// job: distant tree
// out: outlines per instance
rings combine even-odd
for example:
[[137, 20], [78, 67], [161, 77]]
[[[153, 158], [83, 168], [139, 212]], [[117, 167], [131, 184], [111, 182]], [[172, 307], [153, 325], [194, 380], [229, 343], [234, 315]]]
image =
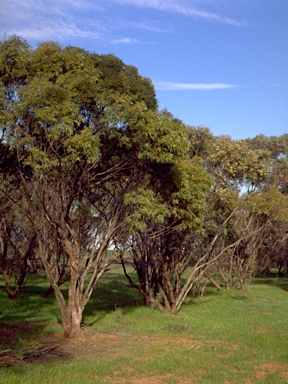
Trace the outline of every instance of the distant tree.
[[[35, 259], [36, 237], [27, 219], [21, 215], [21, 207], [23, 203], [22, 197], [19, 193], [17, 180], [12, 176], [6, 175], [5, 179], [0, 171], [0, 181], [1, 185], [0, 196], [0, 273], [3, 275], [5, 283], [5, 289], [9, 297], [13, 299], [22, 297], [22, 291], [28, 274], [34, 269]], [[6, 199], [8, 194], [11, 199]]]
[[[288, 134], [277, 137], [273, 136], [268, 137], [263, 135], [259, 135], [251, 139], [246, 140], [247, 144], [253, 149], [258, 149], [268, 151], [271, 161], [270, 171], [267, 175], [263, 184], [263, 199], [269, 195], [269, 201], [262, 205], [263, 214], [261, 220], [267, 219], [271, 216], [271, 224], [267, 227], [263, 241], [262, 247], [259, 248], [259, 254], [257, 262], [258, 271], [264, 273], [268, 273], [272, 267], [277, 267], [280, 273], [288, 274], [287, 235], [288, 231], [287, 210], [287, 202], [286, 197], [288, 194]], [[278, 204], [277, 209], [279, 213], [276, 220], [275, 214], [271, 210], [267, 216], [267, 209], [271, 208], [271, 204]]]
[[3, 276], [5, 281], [5, 289], [9, 297], [13, 299], [22, 297], [24, 285], [28, 274], [33, 270], [35, 263], [35, 257], [36, 237], [31, 228], [29, 221], [21, 215], [21, 208], [23, 204], [22, 196], [19, 190], [20, 179], [17, 175], [17, 160], [16, 151], [10, 148], [5, 141], [5, 131], [0, 138], [0, 272]]
[[[257, 195], [261, 196], [267, 185], [267, 180], [270, 176], [273, 168], [273, 160], [267, 147], [263, 146], [253, 147], [249, 141], [241, 140], [233, 140], [227, 136], [213, 137], [207, 128], [201, 127], [197, 128], [189, 127], [189, 134], [191, 142], [191, 156], [201, 156], [206, 169], [214, 176], [214, 183], [207, 200], [208, 207], [205, 222], [205, 230], [204, 235], [199, 241], [203, 252], [211, 246], [211, 242], [214, 242], [214, 253], [220, 255], [210, 269], [205, 272], [206, 279], [210, 279], [219, 288], [218, 275], [227, 288], [233, 285], [243, 289], [257, 269], [257, 265], [259, 258], [259, 252], [263, 245], [263, 240], [271, 221], [269, 217], [261, 221], [248, 203]], [[217, 235], [217, 241], [213, 241]], [[225, 248], [225, 252], [220, 251]]]

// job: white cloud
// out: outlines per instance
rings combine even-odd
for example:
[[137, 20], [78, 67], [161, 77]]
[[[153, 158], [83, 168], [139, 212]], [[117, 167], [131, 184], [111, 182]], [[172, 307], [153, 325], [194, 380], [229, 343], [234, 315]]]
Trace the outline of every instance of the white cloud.
[[29, 40], [41, 41], [54, 40], [58, 41], [72, 36], [78, 38], [100, 39], [100, 34], [96, 31], [90, 30], [86, 30], [75, 25], [67, 23], [56, 23], [50, 22], [43, 26], [38, 26], [18, 28], [16, 31], [14, 29], [13, 33], [17, 35], [22, 36], [26, 39]]
[[[230, 17], [224, 16], [220, 13], [211, 12], [211, 11], [201, 8], [196, 4], [200, 2], [198, 1], [170, 0], [109, 0], [115, 3], [122, 5], [128, 5], [135, 6], [143, 8], [151, 8], [155, 10], [173, 13], [176, 13], [188, 16], [205, 19], [206, 20], [220, 23], [227, 24], [238, 27], [242, 27], [248, 24], [244, 21], [240, 21]], [[202, 0], [202, 4], [206, 2]]]
[[0, 15], [1, 24], [0, 29], [0, 38], [14, 34], [36, 41], [52, 40], [71, 42], [73, 38], [94, 39], [101, 40], [106, 43], [115, 43], [121, 44], [141, 43], [132, 36], [122, 39], [115, 37], [115, 30], [118, 36], [124, 35], [118, 31], [122, 31], [128, 28], [134, 30], [138, 29], [161, 33], [174, 32], [170, 25], [165, 24], [162, 18], [160, 22], [152, 21], [131, 20], [129, 14], [123, 18], [115, 14], [116, 5], [121, 7], [128, 6], [168, 13], [173, 13], [236, 26], [243, 26], [242, 22], [210, 10], [218, 9], [216, 3], [209, 0], [96, 0], [48, 0], [1, 0]]
[[8, 36], [12, 34], [23, 36], [24, 38], [38, 41], [54, 39], [59, 41], [68, 38], [80, 38], [99, 39], [106, 28], [104, 24], [95, 22], [93, 15], [97, 12], [103, 11], [103, 7], [101, 7], [91, 0], [50, 0], [48, 4], [46, 0], [27, 0], [24, 2], [20, 0], [2, 0], [2, 5], [0, 11], [1, 25], [0, 30], [0, 34]]
[[120, 39], [116, 39], [112, 40], [112, 43], [115, 44], [131, 44], [140, 43], [140, 41], [136, 39], [130, 38], [124, 38]]
[[162, 91], [194, 90], [219, 90], [235, 88], [235, 85], [231, 84], [223, 83], [186, 83], [166, 82], [157, 82], [159, 83], [155, 83], [155, 86], [158, 91], [164, 90]]
[[174, 30], [171, 26], [164, 26], [166, 27], [156, 25], [151, 23], [142, 22], [124, 21], [119, 21], [119, 25], [123, 25], [122, 26], [127, 28], [144, 30], [152, 32], [166, 33], [170, 33], [175, 31]]

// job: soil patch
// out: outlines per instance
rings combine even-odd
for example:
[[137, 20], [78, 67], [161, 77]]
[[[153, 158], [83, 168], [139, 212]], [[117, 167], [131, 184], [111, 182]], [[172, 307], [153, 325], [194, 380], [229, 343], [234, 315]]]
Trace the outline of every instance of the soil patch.
[[260, 383], [264, 381], [268, 376], [271, 373], [278, 373], [280, 377], [288, 383], [288, 365], [284, 363], [278, 362], [273, 362], [269, 363], [265, 363], [256, 368], [256, 373], [252, 379], [250, 379], [246, 380], [245, 384]]
[[[203, 347], [203, 342], [187, 338], [180, 336], [162, 337], [151, 335], [136, 335], [132, 337], [125, 335], [110, 333], [89, 332], [84, 329], [79, 337], [71, 339], [67, 339], [62, 332], [52, 334], [40, 335], [41, 327], [36, 324], [27, 324], [26, 323], [9, 325], [5, 324], [0, 324], [0, 366], [4, 366], [30, 364], [38, 362], [47, 362], [53, 359], [60, 359], [65, 360], [77, 356], [90, 357], [100, 359], [108, 359], [119, 355], [137, 358], [134, 354], [135, 348], [139, 346], [143, 351], [143, 356], [139, 355], [138, 359], [153, 358], [155, 354], [159, 357], [168, 351], [178, 349], [189, 349]], [[37, 326], [39, 327], [39, 333], [34, 331]], [[146, 356], [145, 350], [150, 351], [148, 356]]]

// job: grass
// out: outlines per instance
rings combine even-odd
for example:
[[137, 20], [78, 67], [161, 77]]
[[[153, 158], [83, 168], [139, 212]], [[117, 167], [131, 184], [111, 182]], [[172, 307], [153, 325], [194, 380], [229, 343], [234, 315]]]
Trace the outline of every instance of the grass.
[[[212, 384], [217, 383], [246, 383], [277, 384], [288, 383], [288, 278], [256, 278], [246, 292], [240, 292], [234, 289], [217, 292], [213, 287], [208, 287], [207, 294], [198, 299], [187, 298], [180, 312], [175, 316], [166, 315], [148, 307], [142, 306], [142, 300], [137, 291], [131, 289], [122, 274], [121, 270], [113, 269], [98, 283], [92, 298], [84, 312], [83, 320], [86, 336], [85, 340], [69, 341], [61, 339], [63, 350], [67, 355], [56, 355], [44, 361], [37, 360], [21, 365], [0, 368], [1, 382], [9, 384], [26, 383], [61, 384], [70, 381], [74, 383], [161, 383], [165, 384], [184, 383]], [[3, 290], [3, 280], [0, 280], [0, 325], [7, 333], [7, 326], [11, 327], [13, 333], [7, 338], [0, 329], [0, 349], [13, 348], [23, 355], [26, 350], [40, 346], [52, 335], [61, 331], [60, 320], [60, 312], [53, 296], [42, 300], [39, 295], [45, 288], [45, 281], [39, 276], [33, 276], [27, 288], [24, 299], [20, 301], [10, 301]], [[50, 344], [56, 341], [51, 337]]]

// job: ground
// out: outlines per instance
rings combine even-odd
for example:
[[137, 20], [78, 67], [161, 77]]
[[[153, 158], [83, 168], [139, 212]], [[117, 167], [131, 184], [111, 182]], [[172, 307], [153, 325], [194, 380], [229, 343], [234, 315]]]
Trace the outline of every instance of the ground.
[[[217, 349], [224, 341], [210, 340], [205, 342], [184, 337], [166, 336], [164, 337], [152, 335], [139, 335], [127, 338], [127, 335], [123, 335], [115, 333], [107, 333], [93, 332], [83, 329], [81, 336], [73, 339], [67, 339], [62, 332], [54, 333], [39, 337], [34, 336], [30, 339], [26, 336], [39, 325], [28, 323], [30, 324], [5, 325], [1, 324], [0, 343], [2, 346], [0, 352], [0, 366], [4, 367], [11, 366], [50, 362], [56, 359], [64, 361], [77, 357], [100, 359], [111, 359], [120, 355], [130, 355], [132, 361], [135, 357], [133, 353], [139, 344], [144, 345], [147, 351], [153, 351], [153, 354], [176, 349], [195, 349], [211, 347]], [[267, 363], [257, 367], [254, 376], [245, 380], [245, 384], [262, 383], [269, 374], [281, 371], [281, 375], [288, 384], [288, 366], [280, 363]], [[132, 376], [129, 382], [136, 384], [164, 384], [174, 377], [170, 374], [145, 377], [138, 377], [132, 373]], [[207, 372], [199, 370], [193, 379], [182, 378], [178, 383], [195, 383]], [[126, 382], [124, 378], [116, 375], [113, 379], [107, 376], [107, 379], [113, 380], [113, 383], [122, 384]], [[230, 353], [232, 353], [238, 349], [239, 344], [232, 345]], [[137, 356], [137, 359], [148, 359], [149, 355], [143, 354], [143, 356]], [[17, 340], [17, 349], [12, 340]], [[21, 351], [21, 339], [23, 347]], [[230, 382], [226, 382], [223, 384], [230, 384]]]

